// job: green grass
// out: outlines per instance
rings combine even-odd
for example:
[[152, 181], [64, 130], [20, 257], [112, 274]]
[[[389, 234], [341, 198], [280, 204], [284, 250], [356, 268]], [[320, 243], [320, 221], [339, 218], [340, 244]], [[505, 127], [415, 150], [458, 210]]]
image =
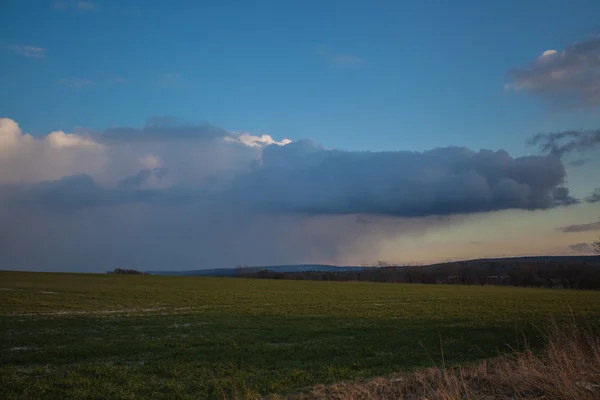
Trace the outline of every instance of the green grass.
[[510, 288], [388, 284], [348, 282], [317, 282], [175, 277], [0, 272], [0, 398], [56, 399], [73, 398], [204, 398], [243, 397], [272, 393], [290, 393], [315, 384], [361, 379], [440, 363], [442, 347], [446, 363], [461, 363], [494, 356], [527, 337], [535, 345], [538, 328], [551, 318], [584, 317], [590, 325], [600, 322], [600, 292]]

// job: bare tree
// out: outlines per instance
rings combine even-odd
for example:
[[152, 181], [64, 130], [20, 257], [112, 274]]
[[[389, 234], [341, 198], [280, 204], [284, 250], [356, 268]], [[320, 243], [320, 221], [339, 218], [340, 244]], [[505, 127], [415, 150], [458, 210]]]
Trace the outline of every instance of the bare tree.
[[597, 240], [593, 242], [592, 241], [592, 246], [595, 252], [599, 254], [600, 254], [600, 235]]

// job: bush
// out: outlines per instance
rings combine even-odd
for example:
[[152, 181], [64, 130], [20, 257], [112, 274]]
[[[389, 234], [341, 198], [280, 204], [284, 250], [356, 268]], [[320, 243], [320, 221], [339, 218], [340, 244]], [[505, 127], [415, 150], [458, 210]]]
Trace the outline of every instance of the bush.
[[135, 269], [128, 269], [116, 268], [112, 271], [107, 272], [110, 274], [130, 274], [141, 275], [145, 275], [148, 274]]

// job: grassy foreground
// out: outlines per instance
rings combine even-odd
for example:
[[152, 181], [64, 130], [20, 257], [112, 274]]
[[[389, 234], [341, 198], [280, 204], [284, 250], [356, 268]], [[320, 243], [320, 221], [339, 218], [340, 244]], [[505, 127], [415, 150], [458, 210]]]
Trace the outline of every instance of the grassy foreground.
[[[590, 327], [566, 323], [550, 324], [546, 327], [544, 350], [540, 352], [534, 352], [527, 347], [520, 351], [504, 355], [472, 365], [449, 367], [443, 364], [409, 373], [399, 374], [391, 378], [377, 378], [363, 382], [344, 382], [328, 386], [319, 385], [296, 395], [285, 397], [289, 400], [400, 400], [455, 400], [459, 399], [488, 400], [526, 399], [537, 400], [597, 400], [600, 396], [600, 337], [596, 331]], [[270, 400], [278, 400], [284, 397], [273, 395]]]
[[510, 348], [522, 348], [524, 336], [534, 349], [540, 342], [540, 328], [550, 319], [582, 317], [591, 325], [600, 322], [600, 292], [571, 291], [498, 287], [475, 287], [337, 282], [320, 282], [174, 277], [0, 272], [0, 398], [170, 398], [240, 398], [272, 393], [290, 393], [319, 384], [365, 379], [430, 366], [443, 360], [447, 366], [494, 357]]

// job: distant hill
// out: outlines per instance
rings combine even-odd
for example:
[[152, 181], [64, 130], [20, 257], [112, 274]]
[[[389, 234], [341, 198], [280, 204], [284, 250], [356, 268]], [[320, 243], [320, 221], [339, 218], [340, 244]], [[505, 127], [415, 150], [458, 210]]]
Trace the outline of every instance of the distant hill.
[[[593, 262], [600, 262], [600, 255], [576, 255], [574, 256], [526, 256], [518, 257], [496, 258], [490, 258], [470, 260], [465, 260], [464, 263], [484, 261], [509, 262], [572, 262], [576, 261]], [[445, 262], [440, 264], [446, 264]]]
[[[422, 267], [446, 265], [444, 264], [465, 263], [465, 264], [478, 263], [484, 261], [513, 263], [514, 262], [565, 262], [584, 261], [590, 263], [600, 263], [600, 256], [527, 256], [523, 257], [491, 258], [447, 262], [425, 265]], [[314, 271], [319, 272], [355, 272], [372, 267], [349, 266], [340, 266], [321, 264], [301, 264], [297, 265], [259, 266], [245, 268], [243, 272], [248, 273], [257, 272], [261, 270], [267, 270], [281, 273]], [[147, 273], [154, 275], [193, 276], [235, 277], [238, 271], [234, 268], [218, 268], [216, 269], [193, 270], [181, 271], [147, 271]]]
[[[298, 265], [264, 266], [248, 267], [243, 269], [246, 274], [266, 269], [275, 272], [303, 272], [307, 271], [330, 272], [347, 272], [358, 271], [364, 269], [363, 267], [355, 266], [340, 266], [316, 264], [302, 264]], [[233, 268], [220, 268], [216, 269], [195, 270], [181, 271], [148, 271], [149, 274], [156, 275], [192, 276], [206, 276], [225, 277], [237, 275], [237, 269]]]

